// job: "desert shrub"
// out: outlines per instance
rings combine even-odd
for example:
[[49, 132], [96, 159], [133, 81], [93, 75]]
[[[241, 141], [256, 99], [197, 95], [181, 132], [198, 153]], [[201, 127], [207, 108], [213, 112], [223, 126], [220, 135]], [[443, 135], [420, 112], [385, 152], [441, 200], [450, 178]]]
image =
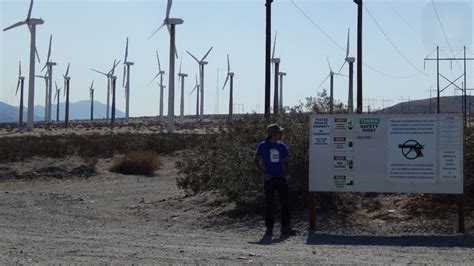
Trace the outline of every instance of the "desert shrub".
[[149, 151], [137, 151], [135, 152], [131, 152], [127, 154], [123, 157], [116, 161], [109, 170], [112, 172], [119, 173], [127, 175], [140, 175], [153, 176], [155, 171], [159, 168], [160, 164], [157, 154], [153, 152]]

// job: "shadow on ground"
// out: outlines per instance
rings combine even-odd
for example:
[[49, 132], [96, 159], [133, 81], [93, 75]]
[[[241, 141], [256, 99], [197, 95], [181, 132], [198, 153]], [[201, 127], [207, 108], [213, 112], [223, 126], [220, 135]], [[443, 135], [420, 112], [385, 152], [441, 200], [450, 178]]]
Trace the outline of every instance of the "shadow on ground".
[[306, 244], [311, 245], [357, 245], [372, 246], [370, 245], [379, 246], [394, 246], [413, 247], [417, 246], [422, 247], [457, 247], [474, 248], [474, 236], [470, 235], [436, 236], [438, 235], [414, 236], [370, 236], [362, 235], [348, 236], [340, 235], [322, 234], [311, 232], [308, 236]]

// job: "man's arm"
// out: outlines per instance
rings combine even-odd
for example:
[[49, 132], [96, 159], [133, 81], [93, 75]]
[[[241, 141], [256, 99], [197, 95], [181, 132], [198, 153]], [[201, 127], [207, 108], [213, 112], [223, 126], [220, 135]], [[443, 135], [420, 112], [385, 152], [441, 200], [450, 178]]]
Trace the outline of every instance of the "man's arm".
[[262, 166], [262, 157], [258, 155], [256, 155], [254, 160], [255, 168], [263, 177], [264, 181], [267, 181], [271, 179], [271, 176], [265, 173], [265, 171]]

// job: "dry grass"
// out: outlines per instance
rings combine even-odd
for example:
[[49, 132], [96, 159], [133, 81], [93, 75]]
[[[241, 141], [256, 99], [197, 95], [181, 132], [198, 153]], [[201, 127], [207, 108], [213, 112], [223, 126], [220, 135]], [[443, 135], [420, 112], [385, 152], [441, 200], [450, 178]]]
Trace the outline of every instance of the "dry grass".
[[160, 166], [160, 162], [156, 153], [151, 151], [138, 151], [134, 152], [131, 152], [126, 155], [114, 163], [109, 170], [112, 172], [119, 173], [127, 175], [138, 175], [153, 176], [156, 170], [158, 170]]

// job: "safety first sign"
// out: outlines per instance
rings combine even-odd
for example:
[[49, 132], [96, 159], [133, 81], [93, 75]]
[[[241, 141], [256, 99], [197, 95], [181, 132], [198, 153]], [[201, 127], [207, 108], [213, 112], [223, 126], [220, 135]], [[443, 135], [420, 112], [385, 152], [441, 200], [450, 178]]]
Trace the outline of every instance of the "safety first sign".
[[463, 192], [463, 134], [462, 119], [460, 115], [313, 115], [310, 120], [310, 181], [310, 191], [343, 191], [368, 192], [444, 193], [455, 194]]

